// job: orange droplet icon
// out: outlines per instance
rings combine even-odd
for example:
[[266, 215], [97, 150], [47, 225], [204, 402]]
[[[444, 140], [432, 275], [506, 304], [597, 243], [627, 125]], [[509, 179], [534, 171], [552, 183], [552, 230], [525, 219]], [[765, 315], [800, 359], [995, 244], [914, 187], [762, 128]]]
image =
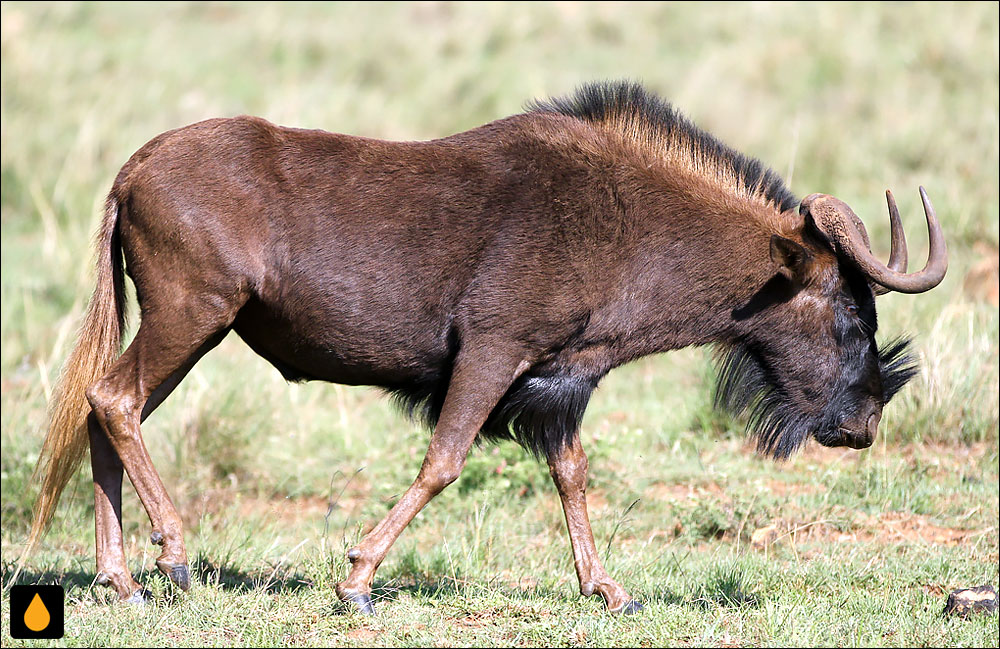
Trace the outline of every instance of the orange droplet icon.
[[38, 593], [35, 593], [34, 597], [24, 613], [24, 622], [28, 629], [35, 632], [40, 632], [48, 626], [51, 618], [48, 610], [42, 601]]

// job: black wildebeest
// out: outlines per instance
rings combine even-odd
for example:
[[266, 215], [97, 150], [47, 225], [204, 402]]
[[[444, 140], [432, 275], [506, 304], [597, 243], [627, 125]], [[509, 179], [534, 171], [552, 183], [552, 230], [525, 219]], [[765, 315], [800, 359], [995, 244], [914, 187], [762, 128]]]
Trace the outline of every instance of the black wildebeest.
[[[640, 607], [599, 562], [584, 498], [588, 462], [578, 437], [578, 424], [595, 385], [610, 369], [642, 356], [692, 345], [716, 344], [723, 351], [717, 398], [734, 411], [747, 410], [760, 451], [785, 457], [810, 436], [827, 446], [867, 447], [873, 442], [883, 407], [915, 372], [903, 341], [878, 349], [874, 295], [887, 291], [923, 292], [940, 283], [948, 264], [943, 236], [929, 201], [921, 188], [931, 242], [925, 269], [908, 275], [904, 237], [891, 195], [892, 248], [887, 266], [872, 255], [862, 221], [840, 200], [815, 193], [799, 203], [771, 170], [727, 147], [634, 83], [586, 85], [571, 97], [534, 104], [529, 111], [456, 135], [428, 142], [395, 142], [281, 127], [253, 117], [209, 120], [161, 134], [133, 154], [113, 183], [98, 239], [97, 286], [57, 392], [38, 472], [45, 477], [28, 546], [33, 547], [89, 443], [95, 492], [98, 579], [128, 601], [144, 597], [125, 564], [120, 522], [122, 471], [126, 470], [152, 523], [152, 541], [163, 546], [156, 565], [183, 589], [190, 580], [181, 522], [143, 444], [139, 426], [200, 358], [232, 330], [288, 379], [376, 385], [394, 393], [434, 428], [420, 474], [382, 521], [347, 556], [353, 567], [336, 594], [371, 613], [371, 580], [393, 542], [417, 513], [459, 475], [476, 438], [512, 438], [546, 459], [563, 505], [582, 594], [600, 594], [611, 611], [632, 612]], [[142, 314], [137, 335], [121, 356], [124, 272], [133, 280]]]

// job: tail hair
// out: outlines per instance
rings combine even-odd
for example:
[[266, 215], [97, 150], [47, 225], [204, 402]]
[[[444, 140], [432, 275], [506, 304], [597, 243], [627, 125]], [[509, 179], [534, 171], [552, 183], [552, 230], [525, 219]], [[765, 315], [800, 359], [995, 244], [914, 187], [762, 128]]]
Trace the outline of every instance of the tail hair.
[[119, 202], [113, 193], [107, 200], [105, 212], [97, 237], [96, 286], [79, 333], [77, 342], [63, 368], [49, 405], [47, 434], [33, 474], [32, 482], [41, 481], [41, 491], [35, 504], [32, 523], [21, 562], [33, 553], [51, 520], [62, 492], [79, 467], [89, 446], [87, 417], [91, 409], [85, 391], [106, 373], [120, 354], [123, 331], [125, 327], [124, 270], [120, 237], [118, 232]]

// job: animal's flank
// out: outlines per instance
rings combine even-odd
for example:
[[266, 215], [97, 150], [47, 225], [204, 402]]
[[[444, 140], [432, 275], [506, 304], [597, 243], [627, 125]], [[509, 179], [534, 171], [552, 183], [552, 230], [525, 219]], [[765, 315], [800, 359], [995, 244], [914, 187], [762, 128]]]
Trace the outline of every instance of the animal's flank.
[[732, 191], [749, 198], [761, 200], [783, 212], [796, 208], [798, 200], [788, 189], [779, 175], [754, 158], [743, 155], [699, 128], [669, 104], [637, 83], [621, 81], [585, 84], [571, 96], [529, 103], [529, 109], [539, 112], [554, 112], [611, 128], [652, 154], [670, 164], [678, 164], [719, 182]]

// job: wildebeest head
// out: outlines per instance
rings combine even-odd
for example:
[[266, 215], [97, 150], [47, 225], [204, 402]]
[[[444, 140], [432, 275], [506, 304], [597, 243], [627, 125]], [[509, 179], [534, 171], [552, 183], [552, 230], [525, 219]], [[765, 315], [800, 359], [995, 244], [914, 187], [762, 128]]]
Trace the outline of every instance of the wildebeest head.
[[931, 289], [943, 279], [948, 262], [942, 232], [926, 193], [920, 188], [930, 237], [929, 259], [923, 271], [906, 274], [907, 251], [899, 216], [891, 193], [887, 192], [892, 236], [890, 259], [885, 265], [872, 255], [864, 225], [847, 205], [833, 197], [814, 193], [800, 202], [801, 235], [791, 239], [775, 234], [770, 239], [770, 256], [774, 274], [746, 304], [732, 312], [740, 333], [737, 341], [723, 352], [715, 401], [733, 412], [749, 412], [749, 427], [756, 436], [759, 449], [776, 457], [786, 457], [811, 435], [823, 445], [865, 448], [873, 443], [884, 405], [917, 372], [912, 358], [907, 352], [908, 341], [900, 338], [880, 348], [875, 339], [877, 326], [875, 296], [891, 291], [917, 293]]

